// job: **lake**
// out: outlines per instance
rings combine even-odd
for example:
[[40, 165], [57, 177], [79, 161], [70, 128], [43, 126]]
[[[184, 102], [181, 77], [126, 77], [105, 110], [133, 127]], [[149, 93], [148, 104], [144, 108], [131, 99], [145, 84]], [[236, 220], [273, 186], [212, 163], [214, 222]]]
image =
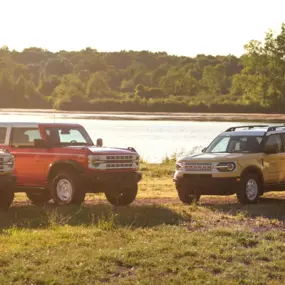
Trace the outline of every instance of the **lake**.
[[[1, 122], [35, 122], [78, 123], [84, 126], [95, 143], [97, 138], [103, 138], [104, 146], [127, 147], [131, 146], [135, 148], [143, 159], [152, 162], [161, 162], [166, 156], [170, 156], [174, 153], [188, 153], [195, 149], [198, 151], [209, 144], [217, 135], [231, 126], [241, 125], [245, 125], [250, 123], [224, 122], [217, 122], [177, 121], [163, 121], [147, 119], [151, 116], [143, 115], [129, 115], [132, 116], [139, 116], [140, 120], [122, 120], [116, 115], [116, 120], [108, 120], [94, 119], [95, 114], [81, 113], [83, 114], [69, 113], [58, 113], [54, 114], [48, 111], [30, 112], [24, 112], [12, 111], [14, 112], [1, 111], [0, 116]], [[156, 115], [151, 115], [152, 119]], [[88, 116], [93, 117], [88, 120]]]

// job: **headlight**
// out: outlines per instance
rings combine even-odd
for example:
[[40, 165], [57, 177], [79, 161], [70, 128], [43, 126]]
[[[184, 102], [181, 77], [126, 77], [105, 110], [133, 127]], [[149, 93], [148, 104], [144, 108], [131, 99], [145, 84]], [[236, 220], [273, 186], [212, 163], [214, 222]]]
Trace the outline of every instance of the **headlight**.
[[11, 168], [11, 169], [14, 168], [14, 159], [13, 155], [10, 159], [4, 162], [3, 161], [3, 165], [5, 165]]
[[233, 162], [221, 162], [219, 163], [218, 163], [216, 167], [219, 170], [217, 171], [224, 172], [231, 172], [235, 170], [236, 168], [236, 164]]
[[100, 162], [99, 159], [100, 161], [100, 157], [92, 155], [89, 155], [88, 158], [88, 164], [89, 168], [94, 168], [99, 166]]
[[185, 166], [184, 162], [177, 162], [176, 165], [176, 170], [180, 170], [181, 169]]

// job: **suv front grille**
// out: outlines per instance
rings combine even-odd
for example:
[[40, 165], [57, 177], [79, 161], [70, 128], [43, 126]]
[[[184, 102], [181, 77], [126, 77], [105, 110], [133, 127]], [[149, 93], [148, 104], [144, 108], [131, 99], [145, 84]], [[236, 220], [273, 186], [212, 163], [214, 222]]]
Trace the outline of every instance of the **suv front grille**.
[[133, 168], [133, 163], [107, 163], [106, 166], [107, 169], [118, 169], [129, 168]]
[[121, 155], [121, 156], [116, 155], [112, 155], [110, 156], [106, 156], [106, 159], [109, 160], [132, 160], [133, 158], [134, 157], [130, 155], [126, 156]]

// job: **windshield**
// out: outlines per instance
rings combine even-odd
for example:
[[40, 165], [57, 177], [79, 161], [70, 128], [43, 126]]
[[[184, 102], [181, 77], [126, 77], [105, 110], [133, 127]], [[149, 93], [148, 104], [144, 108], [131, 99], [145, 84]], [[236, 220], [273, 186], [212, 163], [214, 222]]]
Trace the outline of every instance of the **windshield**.
[[208, 148], [207, 147], [206, 153], [256, 153], [261, 152], [261, 145], [262, 137], [260, 136], [219, 136], [212, 142]]
[[84, 128], [80, 128], [58, 127], [50, 127], [52, 128], [47, 128], [45, 129], [47, 137], [48, 142], [53, 145], [59, 146], [74, 145], [93, 145], [93, 142]]

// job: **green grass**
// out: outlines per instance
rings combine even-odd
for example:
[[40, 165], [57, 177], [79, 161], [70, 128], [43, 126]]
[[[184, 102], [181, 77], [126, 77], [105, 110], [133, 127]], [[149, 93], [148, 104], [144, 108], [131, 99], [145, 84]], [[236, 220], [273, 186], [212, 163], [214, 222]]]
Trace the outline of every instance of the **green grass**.
[[169, 173], [172, 167], [165, 163], [159, 171], [156, 165], [145, 165], [144, 176], [137, 201], [129, 207], [111, 207], [101, 195], [89, 195], [86, 203], [82, 206], [57, 207], [52, 204], [44, 207], [35, 207], [26, 202], [24, 195], [18, 195], [14, 205], [9, 211], [0, 213], [0, 284], [59, 284], [63, 285], [82, 284], [285, 284], [285, 195], [275, 193], [268, 195], [257, 205], [243, 206], [237, 203], [235, 197], [203, 197], [198, 205], [183, 205], [178, 200]]

